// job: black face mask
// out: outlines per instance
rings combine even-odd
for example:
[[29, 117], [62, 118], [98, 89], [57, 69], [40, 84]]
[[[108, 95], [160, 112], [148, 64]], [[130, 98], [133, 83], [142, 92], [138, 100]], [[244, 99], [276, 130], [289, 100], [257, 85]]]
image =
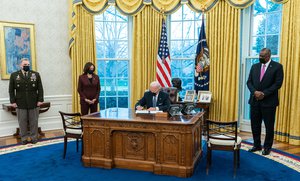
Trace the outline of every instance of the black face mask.
[[89, 75], [90, 74], [93, 74], [94, 72], [94, 70], [88, 70]]
[[155, 95], [157, 94], [152, 92], [153, 96], [157, 96]]
[[30, 70], [30, 66], [23, 66], [23, 70], [26, 72]]
[[259, 62], [263, 64], [267, 63], [265, 62], [267, 61], [263, 58], [259, 58]]

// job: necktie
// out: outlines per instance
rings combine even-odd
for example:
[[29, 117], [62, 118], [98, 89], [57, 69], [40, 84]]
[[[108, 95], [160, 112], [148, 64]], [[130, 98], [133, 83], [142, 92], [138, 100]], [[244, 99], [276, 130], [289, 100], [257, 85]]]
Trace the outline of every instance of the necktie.
[[24, 74], [26, 79], [27, 78], [27, 74], [29, 73], [25, 72]]
[[260, 80], [261, 82], [265, 73], [266, 65], [264, 63], [263, 66], [261, 69], [260, 78]]
[[153, 107], [156, 107], [156, 96], [153, 96]]

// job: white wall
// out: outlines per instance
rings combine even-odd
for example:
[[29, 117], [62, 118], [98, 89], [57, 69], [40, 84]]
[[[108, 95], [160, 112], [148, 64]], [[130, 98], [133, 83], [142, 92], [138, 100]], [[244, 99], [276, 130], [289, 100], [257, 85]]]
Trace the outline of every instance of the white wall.
[[[36, 53], [37, 70], [41, 75], [44, 89], [45, 101], [51, 102], [51, 107], [49, 111], [40, 115], [39, 127], [40, 125], [43, 130], [57, 129], [62, 127], [60, 117], [59, 119], [58, 110], [67, 111], [71, 111], [71, 95], [72, 91], [71, 78], [71, 62], [68, 53], [68, 44], [69, 40], [68, 29], [68, 0], [0, 0], [0, 21], [31, 23], [35, 25]], [[15, 130], [18, 125], [16, 117], [7, 112], [2, 109], [2, 103], [8, 103], [9, 101], [8, 87], [9, 81], [0, 79], [0, 136], [11, 135]]]

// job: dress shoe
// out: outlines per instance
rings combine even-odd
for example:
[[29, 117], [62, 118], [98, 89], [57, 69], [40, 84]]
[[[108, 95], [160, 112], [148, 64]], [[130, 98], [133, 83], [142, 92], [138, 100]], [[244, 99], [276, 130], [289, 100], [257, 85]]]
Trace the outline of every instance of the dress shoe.
[[262, 150], [262, 148], [260, 147], [252, 147], [252, 148], [247, 151], [250, 152], [254, 152]]
[[29, 143], [27, 142], [29, 141], [25, 140], [20, 143], [23, 145], [25, 145]]
[[266, 148], [262, 151], [262, 155], [269, 155], [271, 151], [271, 149], [270, 148]]
[[37, 140], [32, 140], [31, 143], [33, 144], [35, 144], [39, 141]]

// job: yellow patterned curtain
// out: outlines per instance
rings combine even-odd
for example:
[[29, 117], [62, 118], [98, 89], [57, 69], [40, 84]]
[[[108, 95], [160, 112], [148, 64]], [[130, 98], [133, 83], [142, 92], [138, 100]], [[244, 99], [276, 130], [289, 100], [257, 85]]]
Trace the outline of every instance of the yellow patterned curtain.
[[95, 64], [96, 57], [95, 50], [95, 41], [94, 24], [94, 20], [93, 16], [86, 11], [81, 5], [71, 7], [76, 14], [76, 18], [73, 22], [73, 28], [76, 24], [76, 28], [72, 31], [71, 35], [73, 38], [72, 44], [70, 47], [70, 55], [72, 67], [72, 88], [73, 92], [72, 97], [72, 112], [80, 112], [79, 96], [77, 92], [77, 88], [78, 80], [79, 75], [83, 73], [83, 68], [86, 62], [90, 61]]
[[239, 52], [240, 18], [240, 9], [233, 8], [223, 0], [221, 0], [216, 6], [216, 7], [207, 13], [207, 39], [210, 52], [210, 90], [213, 94], [213, 103], [210, 108], [210, 113], [209, 117], [214, 120], [229, 121], [237, 120], [238, 118], [239, 73], [239, 64], [240, 56]]
[[275, 139], [281, 141], [287, 142], [296, 145], [300, 145], [300, 113], [299, 109], [300, 105], [300, 10], [299, 12], [300, 4], [300, 0], [291, 0], [283, 5], [282, 20], [281, 44], [280, 61], [283, 65], [285, 75], [284, 80], [279, 96], [280, 101], [279, 106], [277, 112], [275, 132]]
[[[206, 13], [207, 12], [214, 8], [218, 3], [225, 0], [73, 0], [75, 2], [80, 2], [89, 12], [94, 14], [102, 12], [110, 5], [116, 6], [123, 14], [128, 15], [134, 15], [140, 12], [146, 5], [150, 5], [154, 9], [159, 12], [163, 12], [166, 14], [170, 14], [176, 11], [182, 4], [186, 4], [192, 9], [197, 12], [203, 11], [204, 8]], [[255, 0], [226, 0], [228, 4], [235, 8], [241, 9], [245, 8], [249, 6], [255, 2]], [[272, 0], [273, 2], [278, 3], [285, 3], [289, 0]]]
[[163, 15], [160, 14], [153, 10], [150, 6], [146, 6], [140, 13], [133, 17], [133, 37], [132, 41], [133, 45], [132, 49], [131, 84], [131, 96], [130, 94], [131, 102], [131, 107], [135, 107], [134, 106], [137, 100], [141, 98], [146, 89], [148, 89], [150, 82], [156, 80], [156, 59], [159, 43]]

